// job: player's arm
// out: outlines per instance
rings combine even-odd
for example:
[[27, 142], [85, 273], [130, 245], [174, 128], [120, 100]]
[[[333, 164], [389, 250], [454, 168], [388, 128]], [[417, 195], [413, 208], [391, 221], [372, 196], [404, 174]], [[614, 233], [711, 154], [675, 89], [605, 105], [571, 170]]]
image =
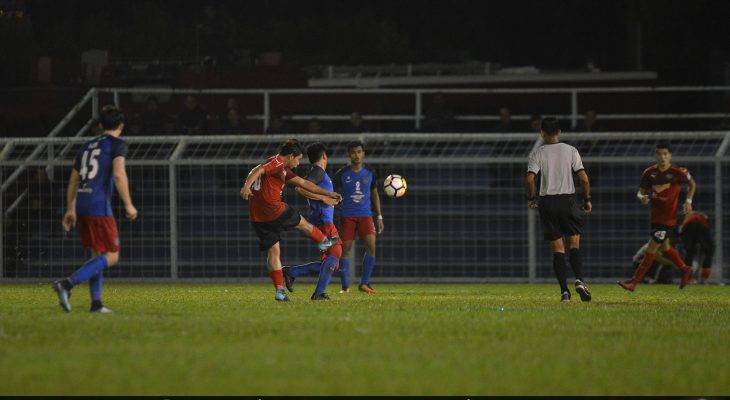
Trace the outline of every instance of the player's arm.
[[377, 189], [377, 184], [375, 184], [375, 178], [373, 178], [373, 185], [371, 188], [371, 200], [372, 206], [376, 216], [377, 233], [381, 235], [384, 230], [384, 225], [383, 218], [381, 210], [381, 204], [378, 190]]
[[641, 203], [645, 205], [649, 203], [650, 202], [650, 198], [649, 191], [643, 187], [640, 187], [637, 193], [637, 197]]
[[261, 176], [265, 173], [265, 169], [262, 165], [258, 165], [250, 171], [240, 191], [240, 195], [244, 200], [248, 200], [252, 194], [251, 188], [254, 182], [261, 178]]
[[66, 195], [67, 205], [67, 209], [62, 222], [64, 230], [68, 232], [76, 223], [77, 216], [76, 215], [76, 205], [77, 193], [80, 181], [78, 171], [74, 168], [73, 168], [70, 176]]
[[117, 191], [124, 205], [126, 217], [134, 221], [137, 217], [137, 210], [133, 205], [130, 193], [128, 178], [125, 167], [125, 157], [119, 156], [114, 158], [112, 162], [113, 174]]
[[584, 169], [578, 171], [577, 175], [579, 179], [583, 194], [584, 204], [584, 210], [589, 213], [592, 211], [591, 192], [590, 184], [588, 176]]
[[537, 208], [536, 187], [536, 173], [532, 171], [528, 171], [526, 175], [525, 182], [526, 194], [528, 203], [528, 207], [533, 209]]
[[327, 204], [327, 205], [334, 206], [338, 204], [338, 202], [336, 199], [326, 196], [313, 193], [306, 189], [299, 187], [295, 187], [295, 191], [304, 197], [312, 200], [321, 201]]
[[296, 176], [286, 182], [296, 187], [304, 189], [314, 194], [322, 195], [323, 196], [337, 200], [338, 202], [342, 200], [342, 196], [335, 192], [330, 192], [309, 181], [298, 176]]
[[693, 178], [689, 178], [687, 182], [688, 187], [688, 191], [686, 197], [683, 210], [686, 215], [692, 211], [692, 200], [696, 192], [697, 185], [695, 180]]

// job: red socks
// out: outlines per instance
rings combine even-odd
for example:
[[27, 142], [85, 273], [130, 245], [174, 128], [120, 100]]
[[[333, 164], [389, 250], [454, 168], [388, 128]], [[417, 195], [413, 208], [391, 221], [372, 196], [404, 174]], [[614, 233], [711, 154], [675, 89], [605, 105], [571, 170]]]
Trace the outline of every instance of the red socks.
[[280, 289], [284, 288], [284, 283], [283, 272], [280, 268], [280, 270], [270, 271], [270, 276], [273, 283], [276, 289]]
[[643, 279], [644, 276], [648, 270], [654, 262], [656, 254], [647, 252], [639, 266], [636, 270], [634, 275], [632, 279], [635, 283], [640, 283]]
[[312, 240], [318, 243], [320, 243], [326, 239], [325, 235], [318, 229], [318, 228], [314, 227], [313, 228], [309, 235]]
[[709, 279], [711, 274], [711, 268], [702, 268], [701, 276], [702, 276], [703, 281], [705, 281]]
[[669, 249], [664, 252], [668, 257], [680, 270], [684, 271], [687, 267], [684, 261], [674, 247], [670, 247]]

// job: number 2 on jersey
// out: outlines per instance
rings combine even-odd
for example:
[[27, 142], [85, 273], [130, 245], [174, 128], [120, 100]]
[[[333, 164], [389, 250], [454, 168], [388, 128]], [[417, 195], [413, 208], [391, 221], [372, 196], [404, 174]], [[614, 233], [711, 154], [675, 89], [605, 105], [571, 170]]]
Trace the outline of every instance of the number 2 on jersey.
[[79, 173], [82, 179], [82, 180], [93, 179], [97, 175], [99, 168], [99, 164], [97, 158], [101, 154], [101, 149], [93, 149], [89, 156], [89, 150], [84, 151], [81, 162], [81, 169]]

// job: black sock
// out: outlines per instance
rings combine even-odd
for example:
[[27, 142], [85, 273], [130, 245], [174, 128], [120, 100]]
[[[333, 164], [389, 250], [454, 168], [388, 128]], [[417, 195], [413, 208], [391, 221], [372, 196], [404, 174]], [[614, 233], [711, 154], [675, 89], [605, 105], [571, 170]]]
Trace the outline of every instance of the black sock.
[[73, 285], [68, 278], [61, 280], [61, 285], [64, 289], [69, 290], [73, 289]]
[[577, 248], [571, 248], [569, 251], [569, 257], [570, 265], [575, 275], [576, 279], [583, 281], [582, 268], [582, 259], [580, 254], [580, 250]]
[[561, 293], [568, 291], [567, 282], [566, 271], [565, 254], [554, 252], [553, 255], [553, 267], [561, 289]]
[[102, 302], [99, 300], [93, 300], [91, 303], [91, 310], [96, 310], [102, 308], [103, 306]]

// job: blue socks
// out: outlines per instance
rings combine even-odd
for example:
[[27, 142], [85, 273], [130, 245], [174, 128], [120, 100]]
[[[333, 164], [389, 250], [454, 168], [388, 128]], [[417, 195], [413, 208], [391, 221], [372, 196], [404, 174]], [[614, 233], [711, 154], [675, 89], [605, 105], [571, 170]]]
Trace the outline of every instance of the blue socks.
[[100, 273], [103, 269], [107, 267], [107, 261], [105, 255], [100, 255], [90, 260], [72, 274], [68, 279], [71, 284], [75, 286], [88, 280]]
[[345, 289], [349, 288], [350, 284], [349, 278], [350, 280], [349, 271], [350, 262], [348, 258], [343, 258], [341, 260], [340, 258], [340, 263], [341, 285], [344, 290]]
[[103, 277], [103, 271], [99, 271], [98, 274], [90, 278], [89, 283], [90, 296], [92, 301], [101, 301], [101, 297]]
[[319, 261], [315, 262], [311, 262], [306, 264], [295, 266], [289, 267], [287, 270], [289, 275], [293, 277], [309, 276], [320, 272], [320, 269], [322, 262]]
[[328, 285], [330, 281], [332, 272], [338, 264], [339, 259], [333, 256], [327, 256], [324, 261], [320, 262], [319, 276], [315, 291], [315, 295], [319, 295], [325, 292]]
[[375, 264], [375, 257], [365, 253], [363, 259], [363, 272], [361, 278], [361, 284], [368, 284], [374, 268]]

